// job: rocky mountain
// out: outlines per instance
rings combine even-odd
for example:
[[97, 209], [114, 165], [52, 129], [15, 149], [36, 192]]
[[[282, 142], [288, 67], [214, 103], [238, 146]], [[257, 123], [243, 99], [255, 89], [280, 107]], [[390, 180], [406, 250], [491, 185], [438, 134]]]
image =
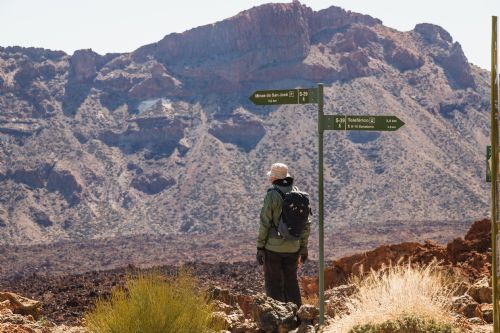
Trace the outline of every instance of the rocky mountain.
[[[41, 48], [0, 47], [0, 245], [22, 245], [72, 241], [105, 242], [111, 238], [147, 234], [179, 236], [194, 245], [208, 235], [220, 235], [219, 240], [244, 239], [252, 250], [261, 202], [267, 186], [266, 171], [275, 160], [287, 163], [300, 188], [311, 193], [315, 204], [317, 200], [317, 111], [315, 105], [268, 107], [254, 106], [248, 99], [254, 90], [311, 87], [322, 81], [325, 85], [325, 113], [355, 115], [395, 115], [406, 123], [398, 132], [328, 132], [325, 136], [325, 204], [327, 240], [337, 236], [337, 229], [349, 236], [348, 248], [364, 240], [357, 236], [382, 228], [398, 240], [415, 240], [417, 233], [398, 231], [418, 224], [424, 233], [434, 230], [455, 235], [462, 233], [471, 221], [489, 215], [489, 188], [484, 179], [484, 154], [489, 135], [489, 73], [469, 63], [460, 46], [444, 28], [428, 23], [418, 24], [412, 31], [400, 32], [385, 26], [378, 19], [332, 7], [317, 12], [295, 1], [287, 4], [268, 4], [246, 10], [224, 21], [165, 36], [161, 41], [140, 47], [132, 53], [99, 55], [91, 50], [80, 50], [71, 55]], [[224, 259], [224, 244], [216, 246]]]

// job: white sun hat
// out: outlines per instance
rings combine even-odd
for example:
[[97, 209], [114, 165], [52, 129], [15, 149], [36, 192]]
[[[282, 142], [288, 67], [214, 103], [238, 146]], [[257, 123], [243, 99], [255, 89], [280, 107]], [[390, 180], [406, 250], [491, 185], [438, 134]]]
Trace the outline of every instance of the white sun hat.
[[267, 172], [268, 177], [273, 177], [277, 179], [284, 179], [288, 177], [290, 177], [290, 175], [288, 172], [288, 168], [286, 164], [280, 163], [275, 163], [271, 166], [271, 170]]

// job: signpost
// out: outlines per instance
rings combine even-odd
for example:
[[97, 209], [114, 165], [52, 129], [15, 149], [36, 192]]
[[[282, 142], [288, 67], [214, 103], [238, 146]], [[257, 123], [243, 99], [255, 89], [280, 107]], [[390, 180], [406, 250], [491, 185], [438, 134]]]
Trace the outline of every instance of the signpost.
[[405, 124], [400, 119], [394, 116], [370, 116], [324, 115], [323, 108], [323, 84], [318, 84], [318, 88], [300, 89], [276, 90], [262, 90], [256, 91], [250, 96], [250, 100], [257, 105], [307, 104], [308, 103], [318, 103], [318, 141], [319, 145], [318, 182], [318, 202], [319, 270], [319, 307], [320, 309], [319, 324], [323, 326], [324, 320], [324, 196], [323, 163], [323, 135], [325, 130], [388, 131], [395, 131]]
[[373, 131], [395, 131], [405, 124], [398, 118], [394, 116], [367, 116], [363, 115], [359, 116], [337, 115], [324, 115], [324, 130], [350, 130]]
[[311, 89], [299, 89], [277, 90], [255, 91], [253, 95], [249, 97], [253, 103], [257, 105], [272, 105], [295, 104], [299, 104], [318, 103], [317, 92], [316, 87]]
[[491, 201], [491, 231], [492, 253], [492, 278], [493, 300], [493, 333], [500, 333], [498, 313], [498, 262], [497, 257], [498, 247], [498, 214], [499, 210], [498, 193], [499, 186], [498, 181], [498, 165], [499, 161], [498, 152], [499, 141], [498, 132], [498, 88], [497, 65], [497, 16], [492, 16], [492, 42], [491, 65]]

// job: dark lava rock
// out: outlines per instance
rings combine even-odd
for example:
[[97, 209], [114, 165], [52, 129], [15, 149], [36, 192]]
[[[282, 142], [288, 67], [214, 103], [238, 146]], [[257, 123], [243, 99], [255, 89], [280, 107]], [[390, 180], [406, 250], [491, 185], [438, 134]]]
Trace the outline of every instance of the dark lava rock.
[[339, 62], [343, 66], [340, 73], [340, 77], [343, 79], [350, 79], [358, 77], [362, 77], [367, 76], [371, 74], [371, 70], [368, 65], [370, 58], [366, 50], [357, 50], [352, 52], [348, 53], [340, 58]]
[[122, 132], [114, 132], [110, 130], [104, 131], [99, 135], [99, 139], [108, 145], [119, 147], [124, 153], [128, 154], [135, 153], [141, 150], [148, 150], [148, 154], [150, 158], [160, 158], [169, 156], [174, 151], [180, 140], [184, 135], [184, 130], [190, 123], [181, 117], [169, 116], [144, 117], [140, 117], [130, 120], [127, 129]]
[[230, 118], [222, 122], [218, 122], [209, 129], [209, 133], [211, 134], [223, 142], [237, 145], [246, 151], [252, 150], [258, 143], [266, 133], [263, 123], [260, 119], [247, 112], [241, 110], [237, 112]]
[[83, 187], [81, 183], [74, 174], [70, 171], [57, 164], [54, 166], [49, 164], [45, 164], [35, 169], [26, 169], [22, 168], [15, 170], [9, 170], [4, 177], [0, 175], [0, 178], [12, 179], [13, 181], [27, 185], [33, 188], [42, 188], [46, 187], [50, 192], [58, 192], [72, 205], [78, 204], [80, 201], [80, 197]]
[[63, 224], [63, 228], [66, 230], [70, 229], [71, 227], [74, 223], [74, 221], [70, 219], [66, 219]]
[[70, 75], [71, 79], [77, 82], [84, 82], [93, 80], [96, 74], [96, 62], [99, 55], [90, 49], [83, 50], [79, 50], [75, 51], [71, 58], [70, 63]]
[[37, 209], [32, 208], [31, 211], [32, 216], [34, 220], [34, 222], [43, 227], [49, 227], [53, 225], [54, 223], [46, 213]]
[[170, 76], [165, 74], [157, 77], [148, 78], [131, 88], [129, 93], [129, 97], [133, 99], [142, 100], [155, 98], [162, 97], [169, 93], [172, 94], [177, 88], [175, 80]]
[[438, 56], [437, 55], [436, 59], [441, 65], [445, 69], [445, 73], [449, 80], [451, 85], [457, 88], [475, 88], [476, 86], [470, 65], [462, 49], [460, 44], [457, 42], [453, 44], [449, 54]]
[[290, 302], [288, 303], [283, 303], [275, 300], [262, 294], [258, 294], [253, 299], [251, 306], [252, 317], [257, 324], [262, 330], [272, 332], [285, 332], [297, 327], [297, 323], [296, 314], [298, 310], [298, 306]]
[[22, 88], [24, 88], [30, 85], [33, 80], [40, 74], [31, 61], [28, 61], [23, 64], [19, 70], [15, 75], [14, 78], [17, 84]]
[[415, 26], [414, 30], [420, 34], [427, 42], [444, 46], [446, 47], [448, 44], [453, 42], [453, 38], [446, 30], [441, 27], [437, 25], [426, 23], [422, 23]]
[[52, 63], [48, 62], [46, 63], [44, 63], [37, 67], [37, 69], [41, 76], [46, 80], [51, 80], [55, 77], [57, 73], [56, 68]]
[[424, 64], [424, 59], [412, 51], [404, 47], [395, 45], [394, 43], [387, 43], [387, 47], [385, 47], [385, 57], [386, 61], [401, 71], [416, 69], [420, 67]]
[[52, 171], [49, 176], [47, 180], [47, 189], [50, 191], [58, 191], [71, 205], [75, 205], [79, 203], [81, 199], [82, 186], [75, 176], [72, 172], [68, 170], [62, 169], [56, 166]]
[[339, 53], [347, 52], [351, 52], [364, 47], [368, 46], [370, 42], [378, 42], [378, 37], [376, 33], [368, 27], [364, 26], [353, 26], [352, 28], [345, 32], [341, 38], [334, 46], [332, 51]]
[[47, 164], [39, 167], [35, 169], [28, 169], [20, 168], [15, 170], [11, 170], [7, 171], [5, 178], [10, 179], [18, 183], [22, 183], [29, 186], [33, 188], [40, 188], [45, 186], [46, 180], [51, 169], [51, 166]]
[[164, 176], [157, 172], [149, 174], [142, 174], [135, 177], [132, 181], [131, 186], [145, 193], [153, 195], [159, 193], [169, 187], [173, 186], [177, 182], [173, 178]]

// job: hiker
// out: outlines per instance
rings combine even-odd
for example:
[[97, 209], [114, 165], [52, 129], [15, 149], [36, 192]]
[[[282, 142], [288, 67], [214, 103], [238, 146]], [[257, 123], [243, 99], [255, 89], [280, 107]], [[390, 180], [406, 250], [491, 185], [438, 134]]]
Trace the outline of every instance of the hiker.
[[[301, 192], [293, 184], [294, 179], [289, 175], [287, 165], [280, 163], [275, 163], [267, 174], [272, 185], [267, 191], [260, 216], [260, 224], [257, 242], [257, 253], [256, 258], [259, 265], [264, 265], [265, 288], [267, 296], [282, 302], [292, 302], [301, 307], [301, 299], [299, 286], [297, 278], [297, 271], [299, 262], [304, 263], [308, 257], [308, 239], [310, 231], [310, 222], [309, 217], [310, 213], [308, 193]], [[289, 207], [298, 207], [302, 207], [290, 212]], [[283, 202], [287, 203], [282, 214]]]

